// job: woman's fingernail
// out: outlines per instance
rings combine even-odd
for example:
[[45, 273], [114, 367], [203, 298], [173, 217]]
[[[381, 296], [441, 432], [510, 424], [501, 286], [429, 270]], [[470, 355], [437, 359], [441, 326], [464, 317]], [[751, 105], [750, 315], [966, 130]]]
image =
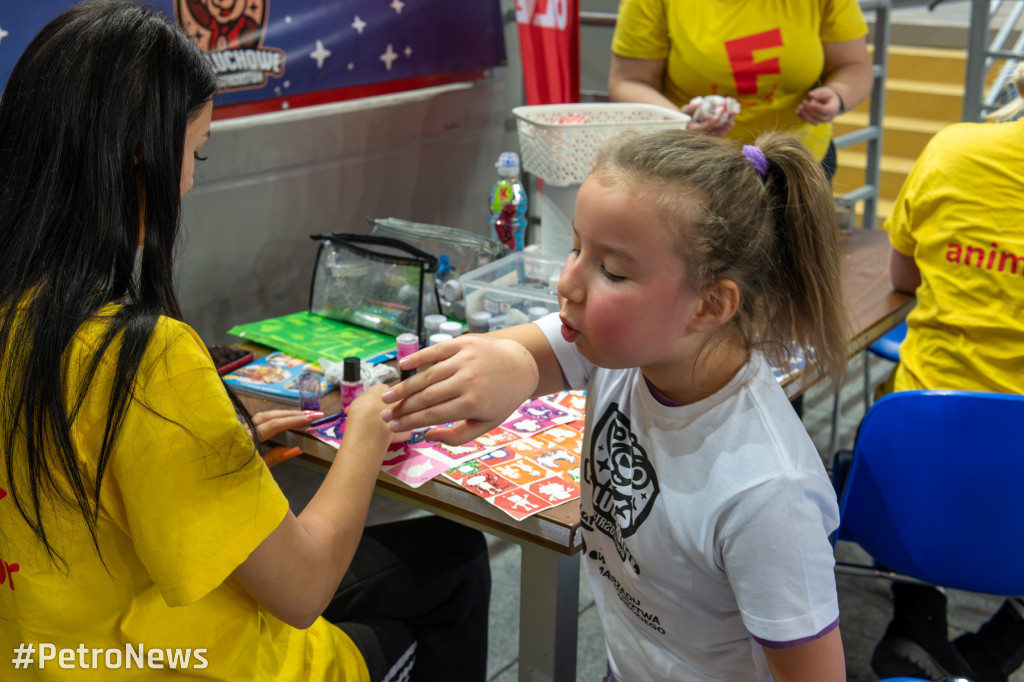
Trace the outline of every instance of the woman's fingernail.
[[392, 401], [395, 397], [393, 390], [388, 390], [381, 394], [381, 399], [386, 402]]
[[387, 408], [382, 411], [381, 416], [382, 420], [389, 423], [392, 419], [392, 412], [390, 408]]
[[302, 412], [307, 418], [312, 419], [316, 419], [324, 416], [326, 414], [321, 411], [316, 411], [308, 410]]
[[295, 447], [282, 452], [282, 459], [290, 459], [303, 453], [300, 447]]
[[398, 360], [398, 365], [401, 367], [405, 367], [410, 364], [411, 360], [410, 361], [407, 357], [403, 357]]
[[399, 422], [398, 420], [394, 420], [389, 422], [389, 428], [393, 431], [397, 432], [400, 430], [399, 427]]

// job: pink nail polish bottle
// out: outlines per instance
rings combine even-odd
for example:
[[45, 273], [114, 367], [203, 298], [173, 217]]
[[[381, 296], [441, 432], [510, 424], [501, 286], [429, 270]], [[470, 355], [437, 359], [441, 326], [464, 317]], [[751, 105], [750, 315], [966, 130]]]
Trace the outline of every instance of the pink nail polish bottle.
[[342, 407], [347, 408], [362, 392], [364, 387], [361, 376], [361, 362], [359, 357], [348, 357], [344, 359], [343, 366], [342, 380], [340, 383], [340, 394]]
[[[418, 351], [419, 347], [418, 338], [414, 333], [404, 333], [396, 336], [397, 356], [399, 360]], [[416, 369], [401, 370], [400, 377], [403, 380], [415, 374]]]

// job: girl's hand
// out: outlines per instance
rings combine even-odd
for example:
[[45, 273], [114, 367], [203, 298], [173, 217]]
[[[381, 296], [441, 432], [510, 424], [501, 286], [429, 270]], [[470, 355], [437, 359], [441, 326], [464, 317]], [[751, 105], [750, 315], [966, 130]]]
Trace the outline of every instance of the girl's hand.
[[[687, 124], [686, 129], [705, 133], [720, 138], [725, 137], [731, 130], [735, 123], [736, 114], [723, 107], [722, 111], [714, 118], [698, 121], [691, 119]], [[700, 103], [689, 103], [682, 106], [680, 109], [683, 113], [692, 117], [699, 107]]]
[[824, 86], [809, 90], [805, 99], [798, 105], [796, 112], [799, 117], [808, 123], [815, 125], [831, 121], [840, 113], [841, 103], [839, 96], [831, 87]]
[[[268, 410], [251, 415], [257, 430], [255, 438], [246, 425], [247, 434], [257, 442], [263, 442], [282, 432], [293, 429], [305, 428], [314, 420], [324, 416], [322, 412], [310, 411], [288, 410]], [[277, 446], [262, 455], [268, 467], [272, 467], [287, 459], [301, 454], [301, 449], [297, 447]]]
[[[407, 431], [417, 428], [433, 426], [424, 437], [450, 445], [460, 444], [485, 433], [501, 423], [538, 389], [538, 370], [536, 361], [526, 347], [515, 341], [475, 334], [468, 334], [422, 350], [401, 360], [399, 364], [402, 369], [418, 369], [417, 373], [384, 393], [382, 397], [387, 406], [379, 415], [395, 431]], [[449, 427], [435, 425], [456, 422]]]

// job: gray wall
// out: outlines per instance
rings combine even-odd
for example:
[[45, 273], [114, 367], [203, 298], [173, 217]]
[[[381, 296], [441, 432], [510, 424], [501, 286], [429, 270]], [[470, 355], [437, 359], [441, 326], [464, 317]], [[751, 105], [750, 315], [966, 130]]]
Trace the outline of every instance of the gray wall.
[[[185, 318], [208, 343], [237, 341], [226, 332], [232, 325], [305, 309], [317, 244], [308, 235], [325, 231], [367, 232], [366, 217], [392, 217], [448, 225], [486, 234], [486, 196], [495, 177], [494, 164], [501, 151], [519, 149], [510, 110], [523, 102], [515, 23], [507, 23], [506, 40], [509, 66], [496, 68], [488, 80], [214, 122], [211, 137], [203, 153], [210, 159], [197, 165], [196, 184], [183, 203], [183, 236], [178, 259], [178, 289]], [[512, 0], [501, 0], [510, 10]]]
[[[495, 177], [494, 164], [501, 150], [519, 150], [511, 108], [522, 104], [522, 82], [516, 27], [510, 20], [505, 31], [508, 65], [494, 69], [489, 80], [215, 122], [205, 152], [210, 160], [197, 165], [195, 187], [185, 199], [183, 209], [184, 230], [179, 259], [178, 289], [185, 318], [208, 343], [237, 341], [225, 332], [233, 325], [305, 309], [317, 244], [307, 236], [324, 231], [366, 232], [366, 217], [391, 217], [448, 225], [486, 235], [486, 196]], [[603, 89], [606, 83], [611, 29], [584, 27], [581, 32], [581, 82], [584, 89]], [[615, 12], [618, 0], [581, 0], [582, 10]], [[514, 0], [500, 0], [510, 19]]]

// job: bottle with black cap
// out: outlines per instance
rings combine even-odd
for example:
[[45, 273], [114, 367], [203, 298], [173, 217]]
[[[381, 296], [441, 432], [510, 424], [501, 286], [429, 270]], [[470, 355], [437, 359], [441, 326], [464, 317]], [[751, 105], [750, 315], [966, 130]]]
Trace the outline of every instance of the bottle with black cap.
[[361, 375], [361, 362], [359, 357], [346, 357], [343, 362], [342, 380], [340, 383], [340, 390], [342, 407], [347, 408], [355, 398], [359, 396], [362, 392], [364, 387]]

